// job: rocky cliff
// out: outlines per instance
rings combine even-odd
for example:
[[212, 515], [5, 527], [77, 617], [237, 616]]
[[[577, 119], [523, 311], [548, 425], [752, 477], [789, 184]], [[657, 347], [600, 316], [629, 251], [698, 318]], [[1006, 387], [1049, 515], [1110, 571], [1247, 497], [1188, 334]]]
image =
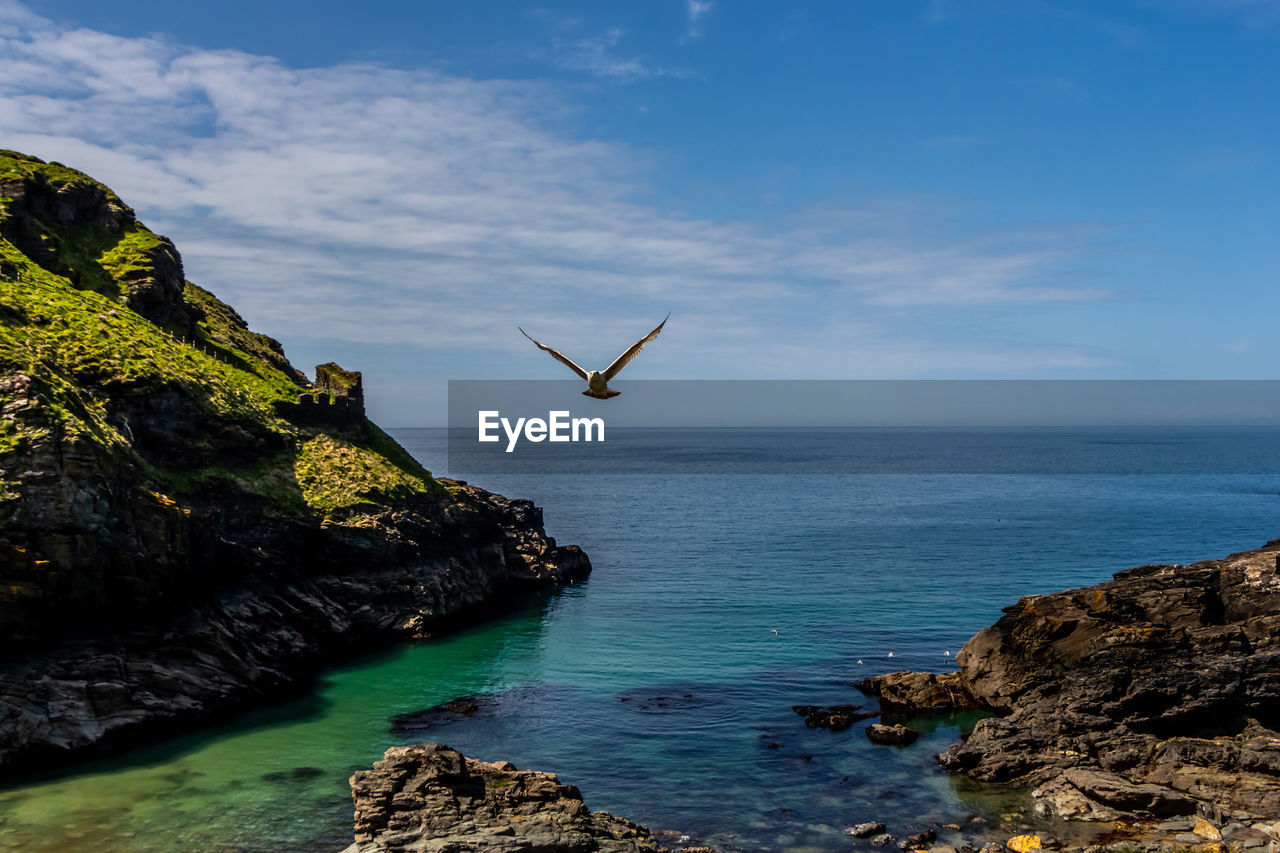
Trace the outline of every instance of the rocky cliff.
[[1196, 813], [1251, 823], [1280, 816], [1280, 546], [1280, 539], [1258, 550], [1190, 565], [1149, 565], [1125, 571], [1096, 586], [1022, 599], [992, 626], [970, 640], [958, 657], [959, 671], [944, 676], [900, 672], [867, 680], [861, 686], [895, 711], [915, 712], [967, 706], [986, 708], [1000, 715], [979, 722], [971, 735], [938, 758], [946, 768], [981, 780], [1034, 786], [1039, 810], [1059, 817], [1110, 820], [1131, 815], [1169, 816]]
[[420, 635], [508, 592], [576, 580], [591, 570], [584, 554], [545, 537], [538, 508], [433, 476], [365, 417], [359, 375], [322, 365], [316, 386], [288, 363], [278, 342], [251, 331], [235, 311], [186, 279], [174, 244], [150, 232], [112, 191], [78, 171], [9, 151], [0, 154], [0, 773], [157, 736], [303, 682], [330, 656], [397, 637]]

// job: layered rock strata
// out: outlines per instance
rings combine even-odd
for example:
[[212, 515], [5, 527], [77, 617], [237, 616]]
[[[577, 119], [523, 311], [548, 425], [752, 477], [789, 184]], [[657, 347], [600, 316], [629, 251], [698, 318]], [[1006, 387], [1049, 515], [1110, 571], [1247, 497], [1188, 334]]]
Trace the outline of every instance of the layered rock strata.
[[1256, 822], [1280, 816], [1280, 539], [1259, 549], [1190, 565], [1148, 565], [1120, 572], [1110, 581], [1080, 589], [1022, 598], [996, 624], [972, 638], [957, 657], [958, 671], [946, 674], [894, 673], [863, 681], [863, 690], [880, 696], [885, 709], [905, 714], [981, 707], [998, 715], [979, 721], [971, 734], [938, 758], [945, 768], [980, 780], [1033, 786], [1041, 811], [1065, 817], [1112, 819], [1124, 815], [1169, 816], [1200, 813], [1222, 821]]

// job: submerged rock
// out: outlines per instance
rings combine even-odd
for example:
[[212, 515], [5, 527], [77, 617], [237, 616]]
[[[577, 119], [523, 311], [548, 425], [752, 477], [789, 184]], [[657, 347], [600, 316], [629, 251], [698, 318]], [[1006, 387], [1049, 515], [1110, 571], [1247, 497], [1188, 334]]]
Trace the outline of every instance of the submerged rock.
[[931, 828], [922, 832], [910, 835], [901, 842], [899, 846], [902, 850], [907, 851], [919, 850], [924, 849], [933, 844], [937, 839], [936, 831]]
[[659, 853], [662, 849], [647, 828], [605, 812], [590, 812], [576, 786], [562, 784], [555, 774], [519, 769], [507, 762], [487, 763], [467, 758], [441, 743], [392, 748], [370, 770], [356, 772], [350, 779], [355, 808], [355, 842], [343, 853], [506, 853], [510, 851], [542, 851], [564, 853]]
[[825, 708], [821, 706], [805, 705], [792, 706], [792, 710], [805, 717], [805, 725], [810, 728], [823, 728], [835, 731], [842, 731], [852, 726], [855, 722], [879, 716], [880, 711], [859, 712], [859, 705], [839, 704]]
[[424, 710], [396, 715], [391, 720], [391, 732], [396, 733], [423, 731], [447, 723], [474, 717], [480, 708], [480, 702], [485, 701], [480, 697], [467, 696], [448, 701]]

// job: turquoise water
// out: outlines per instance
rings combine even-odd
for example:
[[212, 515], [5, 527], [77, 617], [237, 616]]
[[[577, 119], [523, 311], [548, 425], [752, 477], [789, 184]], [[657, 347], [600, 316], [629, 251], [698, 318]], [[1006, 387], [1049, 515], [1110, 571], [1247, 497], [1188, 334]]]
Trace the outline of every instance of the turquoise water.
[[[1153, 561], [1188, 562], [1260, 545], [1280, 528], [1280, 476], [1146, 476], [606, 476], [476, 477], [479, 484], [540, 503], [551, 535], [586, 547], [596, 568], [590, 580], [471, 630], [369, 657], [330, 672], [309, 696], [243, 715], [216, 729], [75, 769], [73, 774], [0, 790], [0, 848], [40, 851], [337, 851], [350, 842], [351, 809], [346, 778], [394, 744], [439, 739], [474, 757], [555, 771], [582, 789], [589, 805], [725, 846], [748, 850], [849, 850], [855, 843], [840, 833], [850, 823], [877, 818], [898, 826], [1009, 810], [1019, 803], [989, 796], [939, 772], [932, 757], [956, 739], [966, 719], [920, 721], [923, 738], [906, 750], [872, 746], [857, 727], [842, 733], [806, 729], [792, 704], [870, 703], [848, 684], [865, 675], [903, 668], [944, 669], [952, 653], [1019, 596], [1096, 582], [1125, 567]], [[486, 696], [476, 716], [404, 737], [390, 732], [389, 718], [463, 695]], [[443, 470], [443, 436], [436, 431], [401, 431], [398, 437], [434, 470]]]

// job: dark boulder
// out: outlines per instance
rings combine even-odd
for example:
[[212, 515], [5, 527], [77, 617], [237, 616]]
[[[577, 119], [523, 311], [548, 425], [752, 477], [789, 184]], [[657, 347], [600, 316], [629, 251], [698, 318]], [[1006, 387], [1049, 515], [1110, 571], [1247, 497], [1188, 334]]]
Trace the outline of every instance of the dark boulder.
[[867, 737], [874, 743], [885, 745], [894, 745], [905, 746], [914, 742], [919, 737], [918, 732], [903, 725], [895, 725], [873, 724], [866, 729]]
[[658, 853], [662, 849], [647, 828], [604, 812], [590, 812], [576, 786], [562, 784], [555, 774], [518, 769], [508, 762], [487, 763], [467, 758], [440, 743], [391, 748], [370, 770], [356, 772], [350, 779], [355, 808], [355, 842], [344, 853], [408, 853], [425, 850], [480, 851], [502, 853], [509, 851], [554, 851], [558, 853]]

